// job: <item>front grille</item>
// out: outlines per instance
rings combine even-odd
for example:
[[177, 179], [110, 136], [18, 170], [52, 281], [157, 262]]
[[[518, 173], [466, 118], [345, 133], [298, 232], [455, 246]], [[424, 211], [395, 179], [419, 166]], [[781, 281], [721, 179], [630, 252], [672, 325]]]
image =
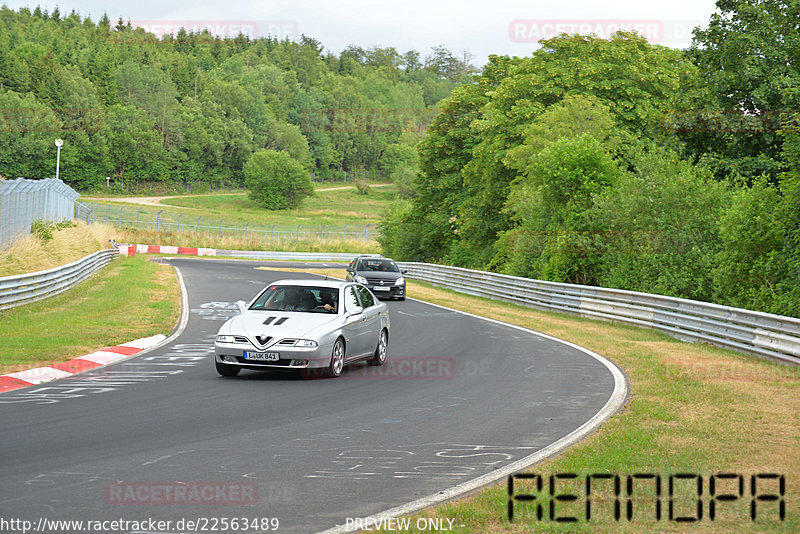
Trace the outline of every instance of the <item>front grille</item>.
[[234, 338], [235, 342], [240, 343], [249, 343], [249, 341], [246, 337], [242, 336], [234, 336]]
[[292, 361], [291, 359], [281, 359], [273, 361], [262, 361], [245, 359], [244, 357], [238, 357], [237, 355], [236, 359], [238, 363], [249, 365], [259, 365], [280, 366], [284, 366], [289, 367]]
[[263, 346], [267, 345], [273, 338], [271, 337], [273, 336], [256, 336], [256, 340]]
[[293, 346], [296, 342], [298, 340], [294, 339], [285, 339], [280, 341], [277, 345], [289, 346]]
[[376, 279], [371, 279], [367, 278], [368, 285], [373, 285], [380, 286], [382, 285], [387, 286], [391, 286], [395, 284], [395, 281]]

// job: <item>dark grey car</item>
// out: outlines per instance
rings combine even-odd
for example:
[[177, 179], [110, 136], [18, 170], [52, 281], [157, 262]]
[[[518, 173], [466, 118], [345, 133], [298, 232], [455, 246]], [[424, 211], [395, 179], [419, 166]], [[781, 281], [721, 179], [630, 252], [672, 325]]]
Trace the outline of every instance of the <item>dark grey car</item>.
[[403, 275], [407, 272], [401, 269], [393, 259], [378, 257], [362, 257], [355, 258], [347, 269], [347, 280], [360, 283], [366, 286], [380, 299], [392, 299], [405, 300], [406, 292], [406, 284]]

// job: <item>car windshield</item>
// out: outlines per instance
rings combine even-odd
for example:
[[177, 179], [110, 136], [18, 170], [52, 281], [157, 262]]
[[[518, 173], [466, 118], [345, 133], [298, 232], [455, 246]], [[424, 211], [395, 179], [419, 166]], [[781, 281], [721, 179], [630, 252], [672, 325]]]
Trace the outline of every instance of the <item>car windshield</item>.
[[270, 285], [248, 309], [263, 311], [291, 311], [313, 313], [326, 313], [335, 314], [338, 310], [338, 292], [337, 288], [301, 286]]
[[359, 261], [357, 268], [358, 271], [369, 271], [392, 272], [399, 272], [396, 264], [392, 260], [382, 259], [363, 259]]

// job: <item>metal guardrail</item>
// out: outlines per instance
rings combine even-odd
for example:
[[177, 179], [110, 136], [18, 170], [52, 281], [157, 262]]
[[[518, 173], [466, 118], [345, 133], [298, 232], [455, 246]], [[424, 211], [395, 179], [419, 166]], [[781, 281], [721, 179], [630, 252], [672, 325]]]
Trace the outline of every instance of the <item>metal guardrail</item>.
[[465, 293], [514, 303], [543, 310], [556, 311], [653, 328], [683, 340], [703, 342], [765, 357], [785, 363], [800, 365], [800, 319], [730, 307], [686, 299], [629, 291], [543, 281], [460, 268], [422, 263], [399, 263], [408, 272], [407, 277]]
[[37, 272], [0, 278], [0, 310], [8, 309], [19, 305], [26, 304], [54, 296], [73, 287], [110, 262], [120, 252], [115, 248], [96, 252], [72, 263], [51, 269]]

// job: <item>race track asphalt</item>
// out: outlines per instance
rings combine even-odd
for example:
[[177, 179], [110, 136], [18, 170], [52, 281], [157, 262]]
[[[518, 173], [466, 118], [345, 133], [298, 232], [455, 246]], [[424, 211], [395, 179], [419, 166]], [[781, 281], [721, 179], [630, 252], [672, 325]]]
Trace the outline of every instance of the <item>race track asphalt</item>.
[[[171, 521], [169, 532], [177, 532], [179, 520], [211, 522], [234, 518], [260, 521], [278, 518], [281, 532], [319, 531], [392, 508], [499, 469], [562, 438], [596, 415], [614, 393], [616, 381], [607, 367], [586, 353], [548, 338], [412, 300], [388, 303], [392, 321], [387, 365], [378, 369], [359, 364], [346, 368], [341, 378], [306, 380], [288, 373], [244, 371], [237, 378], [218, 377], [213, 365], [213, 339], [221, 323], [235, 312], [234, 301], [248, 300], [266, 284], [277, 279], [313, 276], [255, 269], [264, 262], [174, 259], [188, 291], [188, 324], [169, 343], [119, 363], [68, 378], [0, 395], [0, 518], [25, 520], [142, 521], [146, 519]], [[504, 518], [505, 508], [498, 508], [498, 519]]]

